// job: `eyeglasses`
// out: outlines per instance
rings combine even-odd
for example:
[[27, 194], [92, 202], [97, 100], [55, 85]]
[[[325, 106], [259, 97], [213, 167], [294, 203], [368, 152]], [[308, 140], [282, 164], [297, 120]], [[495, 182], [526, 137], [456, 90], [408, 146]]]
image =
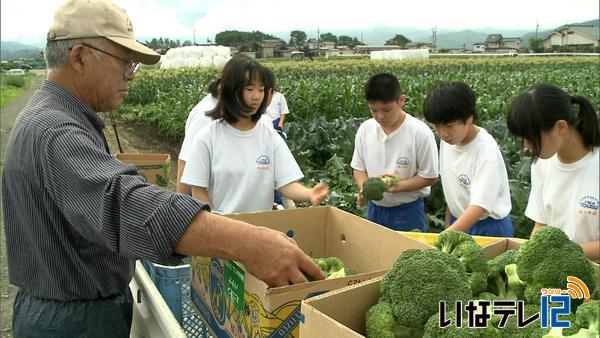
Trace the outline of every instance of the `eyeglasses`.
[[140, 62], [135, 61], [131, 60], [126, 60], [120, 57], [100, 49], [87, 44], [82, 43], [82, 45], [105, 54], [113, 57], [125, 63], [126, 67], [123, 74], [124, 78], [128, 78], [132, 75], [136, 73], [140, 66]]

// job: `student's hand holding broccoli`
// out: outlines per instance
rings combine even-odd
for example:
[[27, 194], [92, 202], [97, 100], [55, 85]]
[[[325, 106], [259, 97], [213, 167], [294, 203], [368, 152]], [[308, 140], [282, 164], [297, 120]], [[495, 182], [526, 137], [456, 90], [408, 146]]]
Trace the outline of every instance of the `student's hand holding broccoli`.
[[310, 192], [310, 199], [309, 199], [313, 206], [319, 206], [328, 195], [328, 187], [327, 183], [322, 181], [313, 187]]

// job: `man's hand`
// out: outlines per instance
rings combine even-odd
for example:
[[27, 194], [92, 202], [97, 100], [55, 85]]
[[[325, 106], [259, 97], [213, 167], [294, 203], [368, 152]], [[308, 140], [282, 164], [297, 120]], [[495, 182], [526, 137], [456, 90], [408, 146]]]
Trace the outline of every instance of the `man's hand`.
[[296, 245], [295, 241], [282, 233], [268, 228], [256, 226], [251, 238], [245, 239], [254, 243], [249, 247], [253, 250], [239, 260], [248, 271], [258, 278], [262, 280], [270, 287], [275, 287], [308, 282], [305, 274], [315, 280], [320, 280], [326, 277], [316, 264]]

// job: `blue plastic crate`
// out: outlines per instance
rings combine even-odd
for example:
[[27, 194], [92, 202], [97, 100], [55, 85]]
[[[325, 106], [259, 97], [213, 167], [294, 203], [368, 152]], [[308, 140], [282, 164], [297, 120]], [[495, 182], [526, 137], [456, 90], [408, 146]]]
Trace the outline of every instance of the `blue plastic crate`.
[[141, 260], [141, 262], [163, 298], [182, 328], [188, 337], [212, 337], [209, 331], [205, 328], [201, 319], [192, 306], [191, 297], [190, 272], [189, 257], [181, 261], [186, 264], [174, 266], [166, 266], [155, 264], [148, 260]]

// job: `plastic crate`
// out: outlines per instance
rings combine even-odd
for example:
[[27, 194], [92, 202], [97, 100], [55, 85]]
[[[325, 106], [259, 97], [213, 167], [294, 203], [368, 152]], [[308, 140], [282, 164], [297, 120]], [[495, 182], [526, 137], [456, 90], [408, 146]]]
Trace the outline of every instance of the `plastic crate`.
[[166, 266], [153, 263], [148, 260], [141, 260], [141, 262], [163, 298], [185, 333], [189, 337], [202, 337], [209, 338], [213, 335], [205, 328], [201, 319], [192, 306], [191, 297], [190, 272], [189, 257], [183, 260], [185, 264], [174, 266]]

